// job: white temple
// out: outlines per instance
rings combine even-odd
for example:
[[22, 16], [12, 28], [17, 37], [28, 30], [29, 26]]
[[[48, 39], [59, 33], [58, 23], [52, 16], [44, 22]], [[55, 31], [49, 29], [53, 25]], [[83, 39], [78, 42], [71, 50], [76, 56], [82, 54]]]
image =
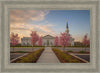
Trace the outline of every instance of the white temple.
[[[50, 35], [45, 35], [47, 36], [43, 36], [42, 39], [42, 46], [54, 46], [54, 39], [56, 38]], [[30, 46], [31, 44], [30, 38], [31, 39], [30, 37], [24, 37], [22, 38], [21, 39], [21, 45], [24, 46]], [[69, 32], [68, 24], [68, 20], [67, 18], [66, 30], [65, 31], [66, 35], [70, 35]], [[74, 46], [74, 38], [70, 37], [70, 40], [71, 46]]]

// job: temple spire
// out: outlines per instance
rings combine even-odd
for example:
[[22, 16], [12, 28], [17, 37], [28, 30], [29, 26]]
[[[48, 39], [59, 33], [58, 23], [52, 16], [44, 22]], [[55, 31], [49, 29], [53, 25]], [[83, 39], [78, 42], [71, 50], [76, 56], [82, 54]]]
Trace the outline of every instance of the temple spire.
[[68, 20], [67, 18], [67, 23], [66, 27], [68, 30]]
[[65, 31], [68, 35], [69, 33], [68, 22], [68, 18], [67, 20], [66, 29]]

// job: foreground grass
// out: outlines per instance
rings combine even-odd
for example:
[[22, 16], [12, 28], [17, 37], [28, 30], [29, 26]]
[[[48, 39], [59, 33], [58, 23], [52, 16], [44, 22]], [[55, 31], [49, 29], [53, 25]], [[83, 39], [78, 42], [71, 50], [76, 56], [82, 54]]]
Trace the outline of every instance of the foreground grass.
[[39, 49], [31, 53], [30, 53], [27, 55], [23, 57], [20, 57], [22, 58], [15, 60], [17, 61], [11, 62], [14, 63], [35, 63], [37, 61], [44, 49], [42, 48], [43, 49]]
[[24, 46], [17, 46], [15, 47], [11, 47], [9, 48], [13, 48], [45, 48], [40, 46], [40, 47], [39, 46], [35, 47], [28, 46], [30, 47]]
[[28, 53], [30, 52], [24, 51], [10, 51], [10, 53]]
[[75, 52], [71, 50], [67, 51], [69, 53], [74, 53], [85, 54], [89, 54], [90, 52], [83, 51]]
[[83, 63], [83, 62], [72, 56], [68, 54], [66, 54], [60, 50], [58, 49], [52, 48], [54, 49], [52, 49], [62, 64], [63, 63]]

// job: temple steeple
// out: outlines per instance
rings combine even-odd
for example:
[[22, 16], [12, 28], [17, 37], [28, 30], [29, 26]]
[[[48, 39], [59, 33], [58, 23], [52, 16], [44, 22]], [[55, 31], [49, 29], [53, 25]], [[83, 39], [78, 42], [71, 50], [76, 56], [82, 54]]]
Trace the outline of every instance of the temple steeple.
[[66, 28], [68, 28], [68, 20], [67, 18], [67, 23]]
[[67, 20], [66, 29], [65, 31], [68, 35], [69, 33], [68, 22], [68, 18]]

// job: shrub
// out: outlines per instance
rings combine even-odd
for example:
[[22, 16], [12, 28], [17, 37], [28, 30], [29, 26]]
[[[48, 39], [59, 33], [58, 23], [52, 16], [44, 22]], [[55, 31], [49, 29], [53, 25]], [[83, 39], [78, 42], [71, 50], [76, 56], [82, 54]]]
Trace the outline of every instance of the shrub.
[[75, 58], [68, 54], [66, 54], [60, 50], [58, 49], [52, 48], [54, 49], [52, 49], [58, 58], [62, 63], [80, 63], [81, 61]]
[[85, 53], [85, 51], [81, 51], [78, 53]]
[[66, 52], [74, 52], [70, 50], [68, 51]]
[[29, 53], [26, 51], [12, 51], [9, 53]]
[[44, 49], [41, 49], [37, 50], [31, 53], [26, 56], [22, 57], [16, 61], [14, 62], [19, 63], [32, 63], [36, 62], [40, 55]]

